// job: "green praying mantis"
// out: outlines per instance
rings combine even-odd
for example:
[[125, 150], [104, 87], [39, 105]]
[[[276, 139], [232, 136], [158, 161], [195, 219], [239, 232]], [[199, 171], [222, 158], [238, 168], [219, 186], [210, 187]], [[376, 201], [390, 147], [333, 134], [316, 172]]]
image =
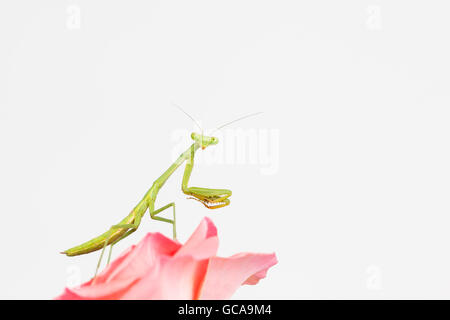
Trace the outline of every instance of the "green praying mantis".
[[[109, 263], [113, 246], [137, 230], [145, 213], [149, 210], [150, 218], [156, 220], [172, 224], [173, 228], [173, 238], [176, 239], [176, 220], [175, 203], [172, 202], [160, 208], [155, 210], [155, 203], [158, 193], [172, 174], [186, 161], [186, 164], [181, 187], [183, 193], [189, 196], [189, 199], [194, 199], [200, 202], [208, 209], [216, 209], [229, 205], [231, 200], [227, 199], [232, 195], [232, 191], [227, 189], [213, 189], [197, 187], [189, 187], [188, 185], [194, 163], [195, 152], [201, 148], [203, 150], [210, 146], [216, 145], [219, 141], [217, 137], [203, 135], [203, 131], [198, 123], [188, 114], [182, 108], [177, 107], [194, 121], [201, 131], [201, 133], [192, 133], [191, 137], [193, 141], [192, 145], [178, 157], [174, 163], [158, 178], [154, 182], [142, 199], [131, 211], [126, 217], [117, 224], [111, 226], [109, 230], [99, 236], [79, 245], [64, 251], [60, 253], [70, 256], [75, 256], [90, 253], [102, 249], [95, 273], [94, 278], [97, 274], [106, 248], [110, 244], [110, 248], [107, 263]], [[157, 215], [169, 208], [173, 208], [173, 216], [171, 220]], [[215, 129], [214, 132], [232, 123], [262, 113], [258, 112], [237, 119], [229, 122]]]

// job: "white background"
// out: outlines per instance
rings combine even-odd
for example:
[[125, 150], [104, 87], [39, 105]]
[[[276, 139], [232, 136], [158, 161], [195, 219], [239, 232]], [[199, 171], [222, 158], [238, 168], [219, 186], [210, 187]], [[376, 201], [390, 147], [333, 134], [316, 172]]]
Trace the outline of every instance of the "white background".
[[[274, 130], [279, 133], [279, 143], [270, 150], [278, 158], [275, 173], [263, 174], [263, 163], [224, 163], [200, 164], [194, 168], [190, 185], [232, 189], [231, 206], [213, 211], [185, 197], [180, 190], [182, 169], [176, 172], [159, 195], [157, 207], [176, 200], [179, 238], [184, 242], [205, 215], [211, 217], [219, 230], [221, 257], [243, 251], [276, 252], [279, 262], [258, 285], [239, 288], [234, 299], [386, 298], [450, 298], [449, 218], [450, 164], [449, 88], [450, 82], [448, 1], [141, 1], [3, 1], [0, 5], [0, 208], [2, 223], [0, 238], [0, 298], [52, 298], [62, 292], [64, 285], [87, 281], [93, 275], [98, 253], [68, 259], [59, 252], [94, 237], [122, 219], [173, 160], [174, 134], [194, 128], [190, 120], [170, 104], [175, 101], [209, 129], [250, 112], [263, 111], [262, 115], [231, 125], [230, 129]], [[115, 248], [114, 256], [152, 230], [170, 235], [170, 226], [145, 217], [138, 231]]]

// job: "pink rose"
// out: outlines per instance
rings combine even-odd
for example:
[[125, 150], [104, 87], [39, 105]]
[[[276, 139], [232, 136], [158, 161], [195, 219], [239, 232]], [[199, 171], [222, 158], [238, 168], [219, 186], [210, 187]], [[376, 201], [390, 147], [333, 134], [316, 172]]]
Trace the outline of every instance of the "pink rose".
[[209, 218], [204, 218], [195, 231], [184, 245], [170, 239], [159, 233], [149, 233], [136, 245], [130, 247], [111, 263], [96, 277], [95, 282], [91, 280], [76, 288], [65, 288], [64, 292], [55, 299], [228, 299], [243, 284], [256, 285], [260, 279], [265, 278], [268, 269], [277, 263], [276, 254], [241, 253], [225, 258], [215, 256], [218, 248], [217, 229]]

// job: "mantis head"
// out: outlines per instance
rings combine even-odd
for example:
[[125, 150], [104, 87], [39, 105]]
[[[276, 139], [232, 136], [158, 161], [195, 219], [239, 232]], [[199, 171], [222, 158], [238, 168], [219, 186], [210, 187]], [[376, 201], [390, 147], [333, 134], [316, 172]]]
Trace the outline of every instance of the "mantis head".
[[212, 137], [202, 135], [204, 134], [199, 134], [194, 132], [191, 135], [191, 137], [194, 141], [200, 145], [202, 149], [204, 149], [209, 146], [212, 145], [216, 145], [218, 142], [218, 138], [216, 137]]
[[[194, 132], [191, 134], [191, 138], [193, 139], [196, 144], [200, 145], [201, 148], [204, 149], [209, 146], [218, 144], [218, 137], [206, 136], [203, 135], [203, 130], [198, 122], [190, 115], [179, 106], [175, 104], [173, 105], [176, 107], [192, 120], [197, 126], [201, 131], [202, 133], [200, 134]], [[226, 123], [216, 128], [213, 132], [213, 133], [223, 128], [224, 127], [229, 125], [237, 121], [259, 114], [263, 113], [261, 112], [251, 114], [247, 115]]]

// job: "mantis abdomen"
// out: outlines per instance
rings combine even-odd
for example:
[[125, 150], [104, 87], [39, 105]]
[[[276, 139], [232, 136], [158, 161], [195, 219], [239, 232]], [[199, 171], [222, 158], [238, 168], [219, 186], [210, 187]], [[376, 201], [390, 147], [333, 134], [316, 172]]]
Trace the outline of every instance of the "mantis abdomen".
[[[122, 228], [118, 228], [111, 232], [109, 230], [99, 236], [88, 241], [80, 245], [74, 247], [63, 252], [62, 253], [68, 256], [75, 256], [89, 253], [103, 248], [108, 238], [108, 243], [107, 245], [112, 243], [117, 240], [125, 234], [127, 230]], [[128, 216], [123, 219], [119, 224], [133, 224], [135, 219], [136, 213], [135, 209], [133, 209]]]

